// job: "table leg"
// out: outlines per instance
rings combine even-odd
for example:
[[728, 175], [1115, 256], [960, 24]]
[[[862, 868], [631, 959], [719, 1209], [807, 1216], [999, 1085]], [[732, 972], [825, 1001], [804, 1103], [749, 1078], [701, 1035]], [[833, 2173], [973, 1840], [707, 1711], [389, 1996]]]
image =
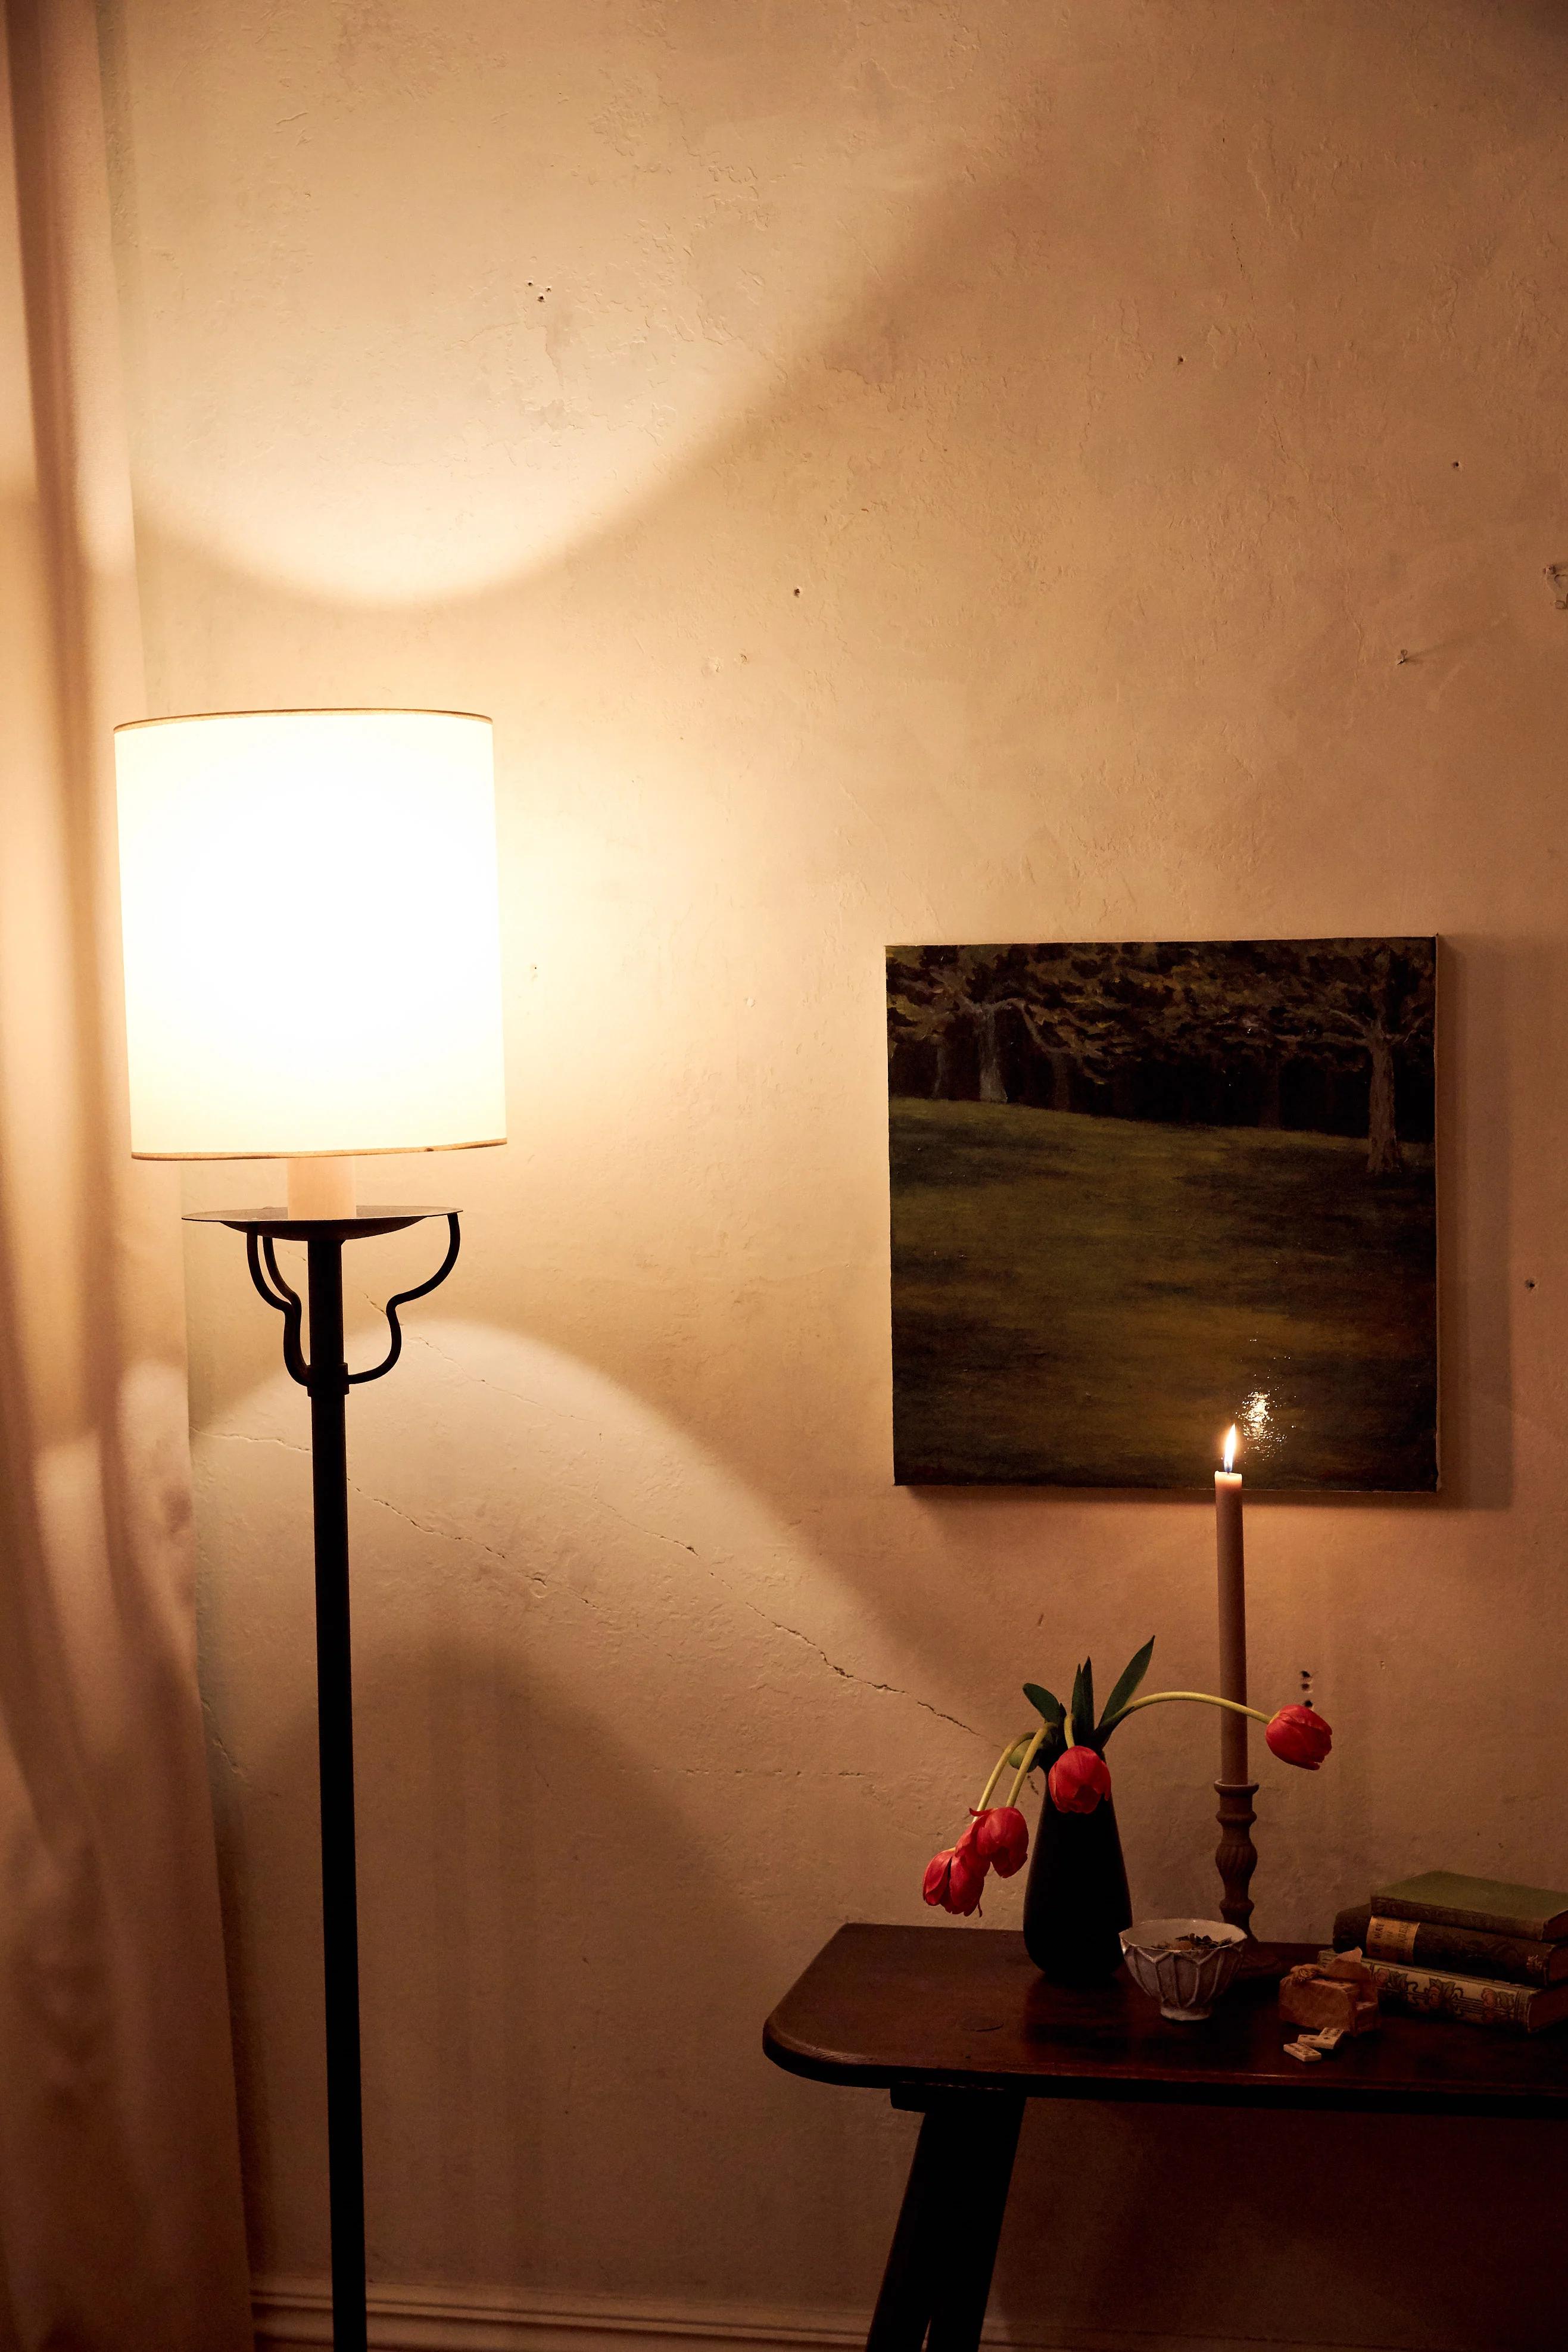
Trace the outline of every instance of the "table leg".
[[982, 2093], [960, 2103], [964, 2112], [956, 2119], [956, 2194], [952, 2217], [955, 2242], [939, 2271], [928, 2338], [929, 2352], [976, 2352], [985, 2317], [1023, 2113], [1023, 2099]]
[[945, 2125], [936, 2108], [925, 2113], [867, 2340], [867, 2352], [920, 2352], [933, 2307], [936, 2272], [944, 2225], [944, 2210], [951, 2179], [951, 2166]]
[[868, 2337], [866, 2352], [921, 2352], [929, 2327], [930, 2352], [975, 2352], [985, 2315], [1022, 2116], [1023, 2100], [995, 2093], [975, 2093], [934, 2100], [925, 2114]]

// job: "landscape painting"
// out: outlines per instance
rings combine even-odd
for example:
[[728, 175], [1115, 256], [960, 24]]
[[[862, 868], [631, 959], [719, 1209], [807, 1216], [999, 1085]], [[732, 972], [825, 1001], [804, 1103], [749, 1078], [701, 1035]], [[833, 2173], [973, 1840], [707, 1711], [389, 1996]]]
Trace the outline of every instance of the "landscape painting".
[[1434, 1071], [1436, 940], [1419, 938], [898, 947], [887, 950], [894, 1466], [900, 1483], [1193, 1488], [1208, 1482], [1226, 1427], [1238, 1424], [1249, 1488], [1431, 1492], [1437, 1485]]

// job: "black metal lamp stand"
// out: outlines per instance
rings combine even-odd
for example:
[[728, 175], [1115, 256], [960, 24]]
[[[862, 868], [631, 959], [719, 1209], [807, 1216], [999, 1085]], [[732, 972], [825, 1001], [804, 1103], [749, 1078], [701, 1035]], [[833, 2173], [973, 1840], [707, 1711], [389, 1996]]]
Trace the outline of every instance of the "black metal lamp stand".
[[[349, 1389], [390, 1373], [402, 1350], [398, 1308], [436, 1288], [452, 1270], [460, 1246], [458, 1212], [436, 1208], [374, 1207], [348, 1218], [299, 1219], [282, 1212], [197, 1213], [186, 1221], [223, 1224], [246, 1234], [250, 1275], [262, 1297], [283, 1315], [285, 1367], [310, 1395], [312, 1441], [322, 1915], [324, 1955], [333, 2343], [336, 2352], [366, 2352], [367, 2337], [345, 1407]], [[383, 1360], [369, 1370], [350, 1373], [345, 1361], [342, 1253], [345, 1242], [392, 1233], [434, 1215], [447, 1218], [450, 1245], [439, 1268], [428, 1280], [389, 1299], [385, 1310], [392, 1344]], [[279, 1272], [274, 1247], [278, 1240], [303, 1241], [308, 1252], [307, 1299], [303, 1302]], [[300, 1339], [308, 1312], [308, 1358]]]

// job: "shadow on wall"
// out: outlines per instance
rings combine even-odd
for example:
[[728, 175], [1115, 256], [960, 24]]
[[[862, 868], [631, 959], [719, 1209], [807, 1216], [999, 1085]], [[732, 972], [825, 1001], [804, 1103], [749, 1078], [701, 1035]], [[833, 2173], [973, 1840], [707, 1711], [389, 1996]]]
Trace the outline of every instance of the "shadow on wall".
[[1531, 942], [1460, 936], [1439, 942], [1437, 1105], [1438, 1282], [1441, 1502], [1451, 1507], [1504, 1511], [1513, 1500], [1512, 1353], [1514, 1223], [1511, 1150], [1513, 1045], [1523, 999], [1552, 983], [1552, 960]]
[[[140, 494], [162, 522], [236, 570], [358, 607], [427, 606], [543, 570], [641, 507], [771, 395], [880, 269], [892, 268], [974, 154], [1009, 152], [1042, 67], [1094, 72], [1105, 36], [1061, 24], [1011, 26], [1006, 43], [966, 37], [946, 8], [915, 13], [879, 0], [850, 17], [831, 0], [805, 0], [759, 19], [720, 0], [605, 0], [591, 36], [533, 0], [476, 0], [461, 17], [394, 0], [374, 27], [346, 17], [328, 29], [309, 0], [283, 0], [271, 38], [297, 44], [286, 63], [248, 28], [235, 37], [220, 0], [193, 0], [181, 10], [110, 12], [114, 83], [135, 102], [145, 52], [232, 129], [222, 188], [240, 194], [240, 267], [225, 267], [223, 205], [200, 227], [180, 219], [182, 261], [224, 278], [228, 325], [247, 346], [245, 366], [209, 398], [214, 322], [176, 304], [131, 320], [148, 394], [139, 455]], [[130, 286], [151, 224], [132, 138], [116, 157]], [[256, 226], [286, 218], [279, 267]], [[278, 82], [290, 86], [298, 110], [278, 119]]]
[[[823, 2103], [762, 2061], [758, 2028], [789, 1970], [837, 1925], [845, 1890], [892, 1905], [885, 1808], [912, 1708], [903, 1695], [857, 1685], [848, 1696], [863, 1728], [847, 1769], [831, 1738], [823, 1693], [841, 1686], [809, 1641], [789, 1635], [783, 1660], [759, 1674], [747, 1658], [800, 1547], [692, 1447], [584, 1370], [465, 1325], [410, 1333], [422, 1451], [397, 1413], [365, 1406], [351, 1458], [368, 2204], [373, 2275], [466, 2284], [488, 2281], [786, 2303], [813, 2263], [854, 2279], [874, 2263], [891, 2144], [902, 2150], [912, 2127], [874, 2102]], [[222, 1572], [207, 1580], [208, 1699], [219, 1725], [218, 1802], [256, 2266], [262, 2273], [324, 2263], [325, 2189], [307, 1479], [297, 1396], [278, 1379], [196, 1444], [199, 1490], [221, 1481], [229, 1526]], [[702, 1528], [705, 1554], [658, 1529], [662, 1518]]]
[[[667, 2236], [672, 2271], [687, 2278], [705, 2266], [706, 2217], [723, 2167], [735, 2158], [684, 2086], [700, 2074], [703, 2044], [750, 2031], [761, 1978], [755, 1927], [705, 1840], [682, 1822], [612, 1728], [515, 1659], [438, 1634], [416, 1654], [392, 1655], [373, 1633], [361, 1642], [356, 1682], [367, 2200], [371, 2276], [464, 2282], [550, 2275], [553, 2250], [591, 2242], [609, 2291], [638, 2285], [638, 2273], [614, 2278], [617, 2219], [632, 2201]], [[297, 1708], [249, 1766], [243, 1848], [225, 1838], [225, 1905], [236, 2007], [267, 2064], [246, 2066], [242, 2095], [252, 2132], [251, 2222], [256, 2262], [326, 2268], [325, 2085], [321, 2061], [313, 1717]], [[683, 1956], [694, 1937], [723, 1952], [737, 2019], [711, 1983], [695, 2001]], [[653, 2171], [626, 2114], [650, 2105], [658, 2115], [662, 2156]], [[559, 2120], [576, 2118], [571, 2164], [559, 2161]], [[373, 1626], [379, 1594], [370, 1578], [361, 1615]], [[270, 2108], [289, 2111], [280, 2141], [268, 2127]]]

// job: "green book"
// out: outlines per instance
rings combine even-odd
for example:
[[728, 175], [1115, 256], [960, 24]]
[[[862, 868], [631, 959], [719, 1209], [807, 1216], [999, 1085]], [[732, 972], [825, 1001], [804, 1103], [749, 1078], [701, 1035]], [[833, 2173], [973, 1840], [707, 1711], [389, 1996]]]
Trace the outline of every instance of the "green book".
[[1440, 1871], [1429, 1871], [1372, 1893], [1371, 1911], [1383, 1919], [1410, 1919], [1550, 1943], [1568, 1937], [1568, 1894]]
[[1552, 1943], [1419, 1920], [1387, 1918], [1375, 1914], [1364, 1904], [1342, 1910], [1334, 1921], [1333, 1940], [1335, 1950], [1358, 1949], [1369, 1959], [1412, 1964], [1418, 1968], [1544, 1987], [1568, 1980], [1568, 1941]]

